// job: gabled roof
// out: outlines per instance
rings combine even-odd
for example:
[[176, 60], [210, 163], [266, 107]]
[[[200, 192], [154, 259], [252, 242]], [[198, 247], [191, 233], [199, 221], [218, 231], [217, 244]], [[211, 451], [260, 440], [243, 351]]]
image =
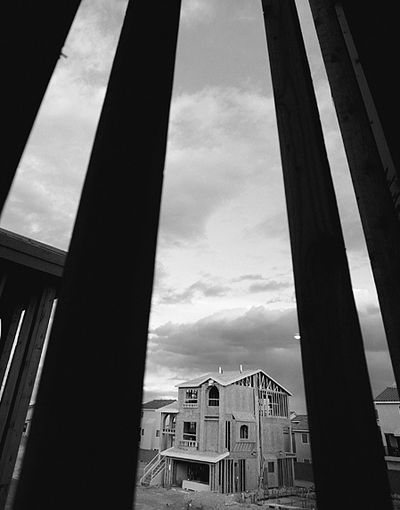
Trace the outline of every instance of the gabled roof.
[[292, 426], [292, 430], [295, 431], [309, 431], [308, 420], [308, 416], [303, 414], [299, 415], [297, 415], [291, 419]]
[[271, 380], [275, 383], [285, 392], [290, 396], [292, 395], [288, 390], [270, 376], [264, 371], [260, 369], [253, 369], [255, 370], [233, 371], [224, 371], [222, 374], [218, 372], [212, 372], [204, 374], [196, 378], [181, 383], [175, 386], [182, 388], [187, 388], [198, 387], [210, 379], [214, 380], [216, 382], [222, 386], [228, 386], [240, 380], [258, 373], [262, 373]]
[[375, 402], [399, 402], [400, 398], [398, 390], [396, 387], [386, 387], [386, 389], [382, 392], [375, 398]]
[[156, 399], [143, 404], [142, 405], [142, 409], [146, 409], [153, 410], [161, 408], [169, 404], [176, 402], [176, 400], [170, 399]]

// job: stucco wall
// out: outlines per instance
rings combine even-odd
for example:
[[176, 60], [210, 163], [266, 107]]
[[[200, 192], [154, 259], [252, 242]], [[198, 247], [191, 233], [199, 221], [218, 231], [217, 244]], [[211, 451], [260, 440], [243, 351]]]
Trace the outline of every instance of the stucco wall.
[[379, 423], [382, 433], [394, 433], [395, 430], [400, 428], [400, 403], [388, 403], [382, 404], [374, 403], [378, 413]]
[[255, 459], [246, 459], [245, 463], [246, 477], [246, 490], [251, 490], [256, 489], [258, 484], [257, 465], [257, 460]]
[[296, 445], [296, 457], [298, 462], [304, 462], [304, 460], [308, 460], [311, 462], [312, 456], [311, 458], [310, 436], [308, 432], [306, 433], [309, 442], [307, 443], [303, 443], [302, 440], [302, 432], [294, 432], [294, 438]]
[[156, 430], [160, 430], [161, 422], [161, 416], [160, 412], [153, 410], [143, 410], [143, 415], [141, 421], [141, 432], [144, 430], [144, 434], [140, 436], [140, 448], [147, 449], [159, 449], [160, 445], [160, 437], [156, 437]]
[[291, 451], [286, 449], [290, 444], [290, 440], [284, 436], [284, 427], [290, 427], [290, 420], [284, 418], [262, 417], [262, 449], [264, 454], [269, 453], [276, 453], [286, 451]]
[[254, 392], [253, 388], [249, 387], [241, 386], [234, 384], [224, 388], [224, 413], [232, 413], [235, 411], [254, 413], [254, 398], [253, 396]]

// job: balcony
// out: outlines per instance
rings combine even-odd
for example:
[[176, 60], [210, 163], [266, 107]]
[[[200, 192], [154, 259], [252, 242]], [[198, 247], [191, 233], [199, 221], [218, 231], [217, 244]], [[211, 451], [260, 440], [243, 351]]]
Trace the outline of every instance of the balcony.
[[195, 402], [184, 402], [183, 404], [183, 408], [198, 408], [198, 403], [197, 401]]
[[186, 449], [198, 449], [198, 442], [193, 440], [180, 440], [178, 444], [179, 448]]
[[175, 427], [166, 427], [162, 429], [162, 433], [165, 434], [171, 434], [175, 435]]

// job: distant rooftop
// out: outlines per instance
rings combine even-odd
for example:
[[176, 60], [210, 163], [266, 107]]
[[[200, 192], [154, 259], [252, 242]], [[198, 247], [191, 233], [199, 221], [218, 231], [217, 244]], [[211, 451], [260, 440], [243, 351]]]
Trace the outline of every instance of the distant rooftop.
[[177, 401], [173, 399], [156, 399], [142, 404], [142, 408], [145, 409], [158, 409], [170, 404], [171, 404]]
[[399, 393], [397, 388], [395, 387], [386, 387], [386, 389], [382, 392], [375, 398], [375, 402], [388, 402], [392, 401], [396, 402], [400, 401]]
[[175, 386], [182, 388], [189, 387], [194, 387], [201, 386], [205, 382], [210, 379], [214, 380], [222, 386], [227, 386], [236, 382], [260, 372], [270, 379], [289, 395], [293, 395], [289, 391], [264, 371], [260, 369], [251, 369], [253, 370], [233, 371], [223, 371], [223, 373], [217, 372], [210, 372], [202, 375], [198, 377], [181, 383]]
[[308, 416], [303, 414], [301, 414], [294, 416], [291, 420], [292, 426], [292, 430], [295, 431], [307, 431], [309, 430], [308, 423]]

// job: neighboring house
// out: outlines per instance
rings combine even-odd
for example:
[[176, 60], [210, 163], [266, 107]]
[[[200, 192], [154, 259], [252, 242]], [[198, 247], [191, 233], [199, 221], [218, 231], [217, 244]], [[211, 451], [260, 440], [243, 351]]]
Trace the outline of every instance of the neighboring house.
[[385, 453], [385, 457], [389, 470], [400, 471], [400, 397], [397, 387], [388, 387], [374, 399], [379, 428], [381, 432]]
[[291, 416], [292, 431], [293, 445], [293, 450], [296, 455], [296, 462], [310, 463], [312, 462], [310, 440], [310, 436], [308, 424], [308, 419], [307, 415], [301, 414], [295, 414]]
[[159, 450], [160, 446], [160, 437], [161, 409], [167, 405], [177, 402], [171, 399], [159, 399], [147, 402], [142, 405], [142, 411], [141, 424], [139, 432], [140, 441], [139, 446], [141, 449], [152, 450]]
[[174, 485], [189, 489], [231, 493], [265, 487], [293, 486], [294, 474], [288, 399], [291, 393], [262, 370], [251, 370], [243, 371], [241, 367], [238, 371], [210, 373], [178, 385], [178, 409], [174, 405], [161, 411], [162, 427], [161, 452], [146, 468], [142, 484], [162, 484], [167, 487]]

